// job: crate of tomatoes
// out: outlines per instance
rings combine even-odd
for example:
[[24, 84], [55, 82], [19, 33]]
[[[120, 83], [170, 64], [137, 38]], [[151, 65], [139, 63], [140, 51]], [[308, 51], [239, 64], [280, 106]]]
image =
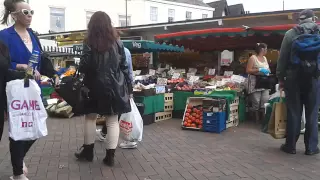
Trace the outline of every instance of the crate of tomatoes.
[[202, 100], [205, 98], [199, 97], [190, 97], [187, 101], [187, 102], [183, 118], [182, 123], [182, 129], [183, 129], [202, 130], [203, 122], [203, 118], [202, 113], [203, 115]]

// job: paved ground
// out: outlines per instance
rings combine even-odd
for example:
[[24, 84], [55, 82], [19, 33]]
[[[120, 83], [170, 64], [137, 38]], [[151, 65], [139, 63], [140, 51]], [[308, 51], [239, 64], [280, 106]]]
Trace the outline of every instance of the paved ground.
[[[37, 141], [28, 155], [26, 161], [29, 168], [31, 180], [99, 180], [109, 179], [124, 180], [185, 180], [207, 179], [218, 180], [262, 180], [266, 179], [271, 180], [275, 179], [286, 180], [320, 180], [320, 156], [308, 157], [303, 154], [303, 144], [299, 142], [299, 150], [297, 155], [289, 155], [281, 153], [278, 149], [282, 141], [274, 140], [267, 135], [259, 132], [257, 127], [246, 125], [226, 131], [220, 135], [207, 133], [180, 130], [180, 120], [170, 120], [145, 127], [143, 141], [136, 150], [118, 150], [116, 154], [117, 164], [114, 168], [105, 167], [101, 162], [104, 157], [104, 145], [96, 142], [96, 160], [92, 163], [77, 162], [72, 154], [83, 144], [83, 121], [77, 117], [71, 120], [63, 119], [48, 119], [49, 136]], [[6, 139], [0, 143], [0, 180], [8, 180], [11, 173], [8, 148], [8, 141]]]

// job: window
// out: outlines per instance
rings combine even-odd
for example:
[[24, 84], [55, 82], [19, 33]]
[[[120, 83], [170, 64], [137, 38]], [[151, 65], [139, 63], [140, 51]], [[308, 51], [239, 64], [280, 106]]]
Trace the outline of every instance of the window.
[[168, 12], [168, 22], [173, 22], [175, 17], [175, 10], [173, 9], [169, 9]]
[[202, 18], [204, 19], [208, 18], [208, 14], [202, 14]]
[[65, 31], [65, 9], [61, 8], [50, 8], [50, 30], [54, 32], [61, 32]]
[[119, 15], [119, 27], [124, 27], [132, 25], [131, 24], [131, 17], [129, 16], [127, 16], [127, 24], [126, 21], [126, 16], [124, 15]]
[[88, 25], [90, 21], [91, 17], [94, 13], [95, 12], [90, 11], [86, 11], [86, 25]]
[[191, 20], [192, 16], [192, 12], [187, 11], [186, 14], [186, 20]]
[[150, 10], [150, 20], [153, 21], [157, 21], [158, 19], [158, 8], [156, 7], [151, 7]]

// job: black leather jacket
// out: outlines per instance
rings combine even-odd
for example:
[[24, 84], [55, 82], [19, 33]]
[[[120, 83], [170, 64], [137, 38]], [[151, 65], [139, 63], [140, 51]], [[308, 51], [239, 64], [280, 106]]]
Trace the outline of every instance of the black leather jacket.
[[123, 45], [119, 40], [109, 51], [102, 53], [96, 51], [91, 49], [88, 45], [84, 45], [83, 55], [80, 61], [79, 68], [79, 72], [84, 74], [84, 84], [89, 90], [89, 96], [90, 100], [85, 106], [87, 112], [83, 112], [86, 114], [93, 113], [97, 113], [103, 115], [115, 115], [130, 112], [131, 110], [130, 101], [130, 94], [132, 94], [132, 85], [130, 79], [129, 73], [129, 69], [127, 63]]
[[4, 113], [6, 110], [6, 103], [7, 105], [5, 89], [6, 87], [6, 82], [17, 79], [23, 79], [25, 75], [25, 73], [9, 69], [11, 64], [11, 62], [8, 49], [1, 41], [0, 44], [0, 141], [2, 136], [4, 123]]

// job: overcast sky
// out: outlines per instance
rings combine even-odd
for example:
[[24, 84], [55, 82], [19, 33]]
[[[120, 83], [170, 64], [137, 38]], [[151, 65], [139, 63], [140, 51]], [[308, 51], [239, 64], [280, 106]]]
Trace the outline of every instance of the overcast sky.
[[[229, 6], [230, 5], [242, 3], [244, 4], [245, 11], [249, 11], [253, 13], [256, 12], [260, 12], [273, 11], [282, 10], [283, 6], [283, 0], [227, 0]], [[285, 10], [295, 9], [314, 8], [320, 8], [320, 0], [285, 0]], [[212, 2], [217, 0], [204, 0], [204, 2]]]

